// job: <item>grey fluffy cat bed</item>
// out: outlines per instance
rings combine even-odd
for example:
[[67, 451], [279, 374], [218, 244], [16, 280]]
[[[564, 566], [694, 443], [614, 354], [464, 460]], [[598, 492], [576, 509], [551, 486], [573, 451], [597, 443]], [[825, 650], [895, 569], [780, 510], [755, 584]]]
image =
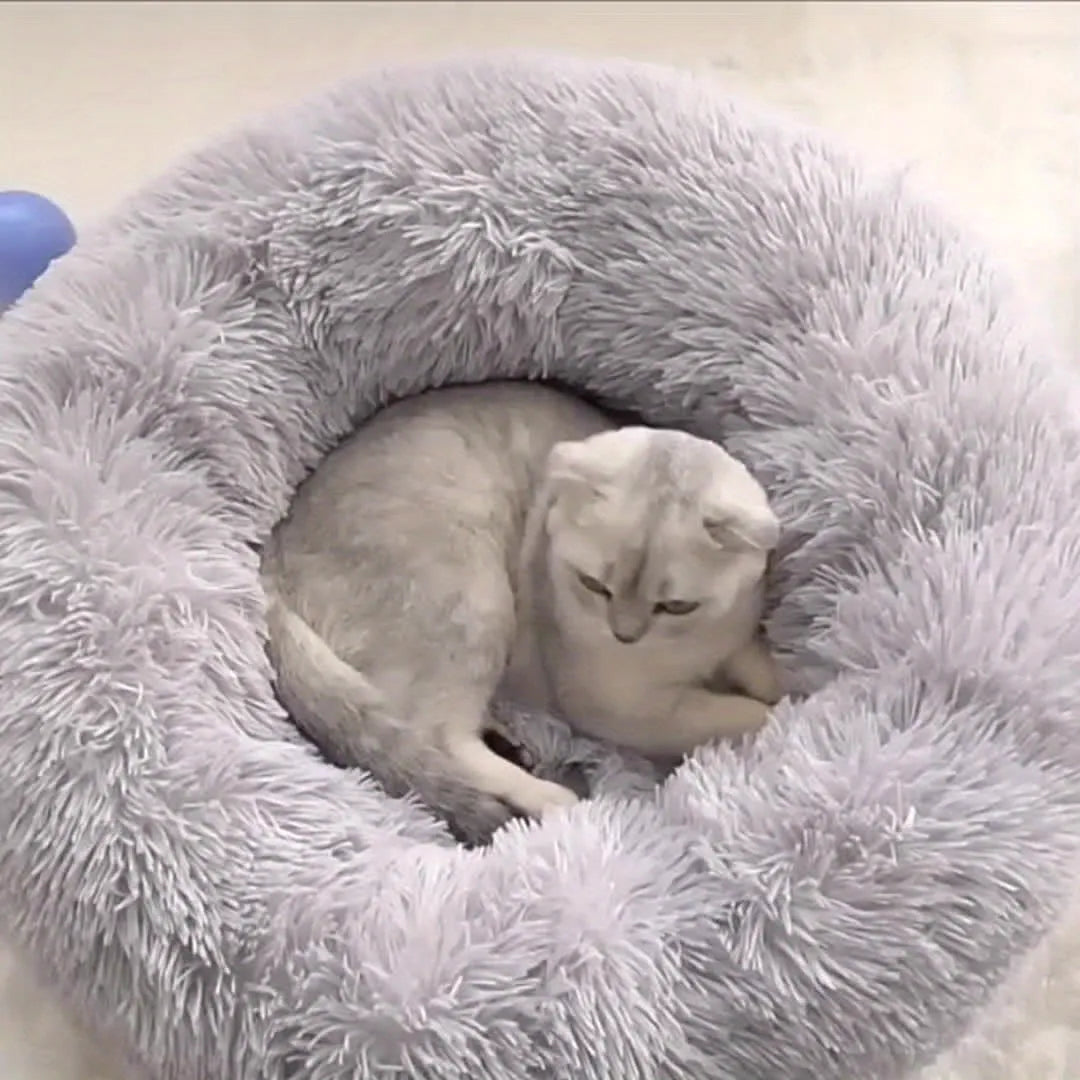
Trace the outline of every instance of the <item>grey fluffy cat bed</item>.
[[[133, 1067], [156, 1080], [346, 1078], [887, 1080], [907, 1074], [958, 1038], [1053, 920], [1069, 887], [1080, 831], [1080, 417], [1074, 380], [1025, 329], [1007, 287], [962, 237], [891, 180], [868, 177], [813, 135], [730, 104], [716, 89], [665, 69], [520, 57], [377, 74], [238, 132], [139, 194], [0, 322], [0, 907], [8, 929], [98, 1030], [127, 1047]], [[263, 647], [257, 550], [302, 477], [340, 436], [391, 395], [493, 376], [549, 377], [613, 407], [722, 438], [767, 484], [786, 528], [768, 627], [798, 692], [750, 749], [707, 748], [655, 790], [629, 762], [571, 742], [556, 726], [523, 725], [553, 769], [575, 755], [595, 768], [599, 797], [541, 826], [511, 825], [488, 850], [464, 851], [418, 806], [385, 798], [363, 775], [330, 768], [295, 732], [275, 700]]]

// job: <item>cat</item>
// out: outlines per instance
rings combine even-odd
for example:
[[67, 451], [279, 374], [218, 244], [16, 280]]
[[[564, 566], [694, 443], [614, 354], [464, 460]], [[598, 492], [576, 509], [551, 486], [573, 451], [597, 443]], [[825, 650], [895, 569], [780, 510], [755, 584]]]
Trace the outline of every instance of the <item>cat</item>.
[[[764, 493], [744, 467], [713, 443], [676, 432], [624, 426], [574, 396], [534, 383], [499, 382], [429, 391], [381, 409], [326, 458], [303, 484], [263, 550], [262, 579], [267, 599], [268, 648], [280, 698], [300, 729], [337, 765], [365, 767], [392, 795], [412, 793], [449, 820], [464, 841], [482, 841], [516, 812], [533, 818], [578, 801], [571, 789], [532, 774], [488, 748], [483, 733], [495, 726], [488, 706], [501, 685], [524, 705], [553, 708], [581, 730], [660, 755], [678, 755], [709, 738], [757, 729], [778, 694], [768, 652], [757, 636], [762, 572], [777, 526]], [[705, 687], [723, 660], [731, 680], [765, 700], [711, 692]]]
[[[549, 457], [543, 488], [531, 509], [522, 546], [517, 589], [521, 620], [503, 692], [561, 716], [583, 733], [618, 743], [655, 758], [677, 757], [711, 738], [756, 730], [782, 693], [773, 659], [758, 630], [762, 614], [767, 558], [779, 539], [779, 524], [762, 489], [743, 465], [715, 444], [679, 431], [626, 427], [555, 445]], [[748, 697], [719, 691], [723, 682], [743, 689]]]

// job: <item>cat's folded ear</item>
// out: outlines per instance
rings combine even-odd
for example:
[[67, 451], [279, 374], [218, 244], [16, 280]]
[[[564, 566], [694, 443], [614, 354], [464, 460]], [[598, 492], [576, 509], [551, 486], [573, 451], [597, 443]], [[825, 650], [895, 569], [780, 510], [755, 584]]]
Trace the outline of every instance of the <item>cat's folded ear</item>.
[[723, 547], [734, 550], [770, 552], [778, 545], [781, 524], [767, 503], [754, 500], [739, 505], [729, 504], [722, 509], [707, 513], [704, 522], [705, 528], [711, 538]]
[[583, 496], [604, 497], [623, 485], [631, 474], [626, 471], [647, 451], [651, 436], [650, 429], [633, 426], [603, 431], [579, 440], [559, 442], [553, 447], [548, 460], [548, 476], [555, 490], [574, 491]]
[[554, 493], [573, 493], [583, 496], [599, 496], [610, 479], [610, 471], [604, 467], [603, 460], [587, 441], [562, 441], [553, 447], [548, 458], [548, 477]]

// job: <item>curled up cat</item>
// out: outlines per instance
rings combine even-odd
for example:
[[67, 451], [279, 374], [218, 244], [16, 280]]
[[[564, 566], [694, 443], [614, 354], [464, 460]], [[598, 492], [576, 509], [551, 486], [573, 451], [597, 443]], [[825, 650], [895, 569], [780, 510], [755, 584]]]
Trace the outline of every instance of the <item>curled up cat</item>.
[[529, 707], [549, 710], [583, 732], [656, 757], [676, 757], [717, 736], [734, 736], [759, 729], [780, 693], [772, 659], [758, 632], [766, 561], [780, 530], [763, 491], [743, 465], [713, 443], [674, 430], [622, 427], [574, 396], [530, 383], [489, 383], [427, 392], [381, 410], [335, 450], [299, 488], [288, 516], [276, 527], [263, 553], [269, 644], [279, 696], [301, 730], [337, 765], [365, 767], [392, 795], [412, 793], [451, 821], [464, 840], [483, 840], [514, 813], [535, 817], [578, 799], [567, 787], [535, 776], [492, 751], [483, 739], [496, 692]]

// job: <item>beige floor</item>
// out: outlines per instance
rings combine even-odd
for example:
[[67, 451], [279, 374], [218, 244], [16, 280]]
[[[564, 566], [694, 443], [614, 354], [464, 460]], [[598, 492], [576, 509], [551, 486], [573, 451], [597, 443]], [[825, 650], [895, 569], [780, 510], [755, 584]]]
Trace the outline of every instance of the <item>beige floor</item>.
[[[263, 106], [295, 97], [373, 62], [492, 47], [540, 47], [634, 56], [703, 69], [835, 131], [867, 155], [910, 164], [916, 176], [979, 230], [1015, 271], [1074, 353], [1080, 342], [1080, 5], [1076, 3], [613, 3], [0, 3], [0, 187], [31, 188], [50, 194], [84, 224], [187, 148]], [[1080, 955], [1078, 925], [1036, 961], [1030, 992], [995, 1038], [1001, 1052], [993, 1058], [958, 1059], [954, 1070], [935, 1070], [934, 1080], [1073, 1080], [1080, 1075], [1080, 991], [1073, 961]], [[0, 955], [0, 1076], [5, 1080], [88, 1080], [94, 1069], [57, 1015], [42, 1011], [21, 969]], [[1078, 1004], [1063, 1011], [1062, 994]]]

